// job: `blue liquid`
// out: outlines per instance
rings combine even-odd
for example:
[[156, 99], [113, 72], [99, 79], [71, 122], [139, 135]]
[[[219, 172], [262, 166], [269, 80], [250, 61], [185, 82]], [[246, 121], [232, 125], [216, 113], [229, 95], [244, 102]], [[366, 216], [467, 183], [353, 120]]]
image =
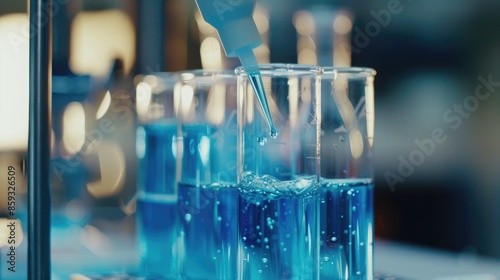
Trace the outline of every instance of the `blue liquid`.
[[320, 268], [322, 280], [339, 279], [372, 279], [373, 275], [373, 185], [369, 179], [343, 180], [327, 180], [323, 182], [320, 191], [320, 247]]
[[177, 125], [170, 123], [155, 123], [139, 127], [137, 133], [137, 151], [139, 159], [138, 188], [140, 192], [160, 194], [176, 194], [176, 171]]
[[137, 204], [137, 221], [141, 259], [140, 274], [148, 279], [175, 279], [178, 271], [177, 259], [178, 217], [176, 182], [176, 138], [177, 128], [176, 124], [156, 123], [137, 128], [137, 151], [139, 158], [138, 186], [139, 192]]
[[253, 280], [282, 279], [318, 279], [319, 268], [317, 260], [319, 256], [318, 207], [316, 192], [312, 177], [300, 180], [282, 182], [267, 176], [259, 178], [251, 174], [246, 174], [240, 185], [239, 236], [243, 279]]
[[167, 200], [142, 198], [137, 200], [137, 206], [138, 222], [139, 226], [138, 233], [140, 237], [141, 267], [141, 275], [146, 277], [146, 279], [176, 279], [177, 271], [176, 259], [177, 251], [177, 221], [178, 211], [177, 204]]
[[235, 186], [214, 184], [200, 187], [184, 184], [179, 184], [179, 196], [178, 207], [182, 223], [181, 235], [183, 242], [182, 279], [218, 279], [231, 280], [238, 279], [237, 274], [238, 244], [237, 238], [238, 210], [238, 190]]

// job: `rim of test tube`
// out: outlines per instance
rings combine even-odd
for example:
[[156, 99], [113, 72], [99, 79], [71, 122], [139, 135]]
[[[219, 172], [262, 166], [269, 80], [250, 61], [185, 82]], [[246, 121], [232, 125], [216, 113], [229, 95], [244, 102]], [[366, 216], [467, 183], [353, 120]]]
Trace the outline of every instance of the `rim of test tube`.
[[229, 70], [218, 70], [198, 69], [195, 69], [191, 70], [184, 70], [176, 72], [175, 73], [181, 76], [182, 79], [189, 79], [192, 77], [201, 77], [205, 76], [222, 75], [226, 75], [233, 76], [235, 75], [233, 71]]
[[[273, 63], [269, 64], [259, 64], [258, 66], [261, 76], [272, 76], [276, 77], [283, 76], [289, 76], [291, 75], [296, 76], [319, 75], [323, 73], [323, 68], [319, 66], [303, 64], [290, 64]], [[243, 66], [238, 66], [235, 70], [236, 75], [241, 76], [246, 76], [246, 72]]]
[[323, 75], [334, 74], [339, 75], [358, 76], [369, 77], [373, 77], [378, 73], [374, 69], [366, 67], [322, 67], [323, 69]]

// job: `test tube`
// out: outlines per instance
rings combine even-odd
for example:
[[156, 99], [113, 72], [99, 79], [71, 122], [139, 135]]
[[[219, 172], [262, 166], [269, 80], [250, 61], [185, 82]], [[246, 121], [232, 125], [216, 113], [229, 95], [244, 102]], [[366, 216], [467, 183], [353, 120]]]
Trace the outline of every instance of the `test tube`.
[[313, 66], [275, 64], [259, 65], [272, 118], [280, 134], [274, 139], [267, 136], [267, 123], [244, 68], [240, 67], [235, 70], [238, 75], [238, 167], [240, 196], [239, 217], [240, 266], [242, 270], [239, 279], [319, 279], [319, 223], [317, 196], [319, 169], [319, 138], [320, 80], [321, 68]]
[[374, 134], [374, 89], [373, 85], [375, 70], [367, 68], [331, 68], [324, 68], [321, 88], [322, 92], [321, 151], [320, 226], [320, 272], [322, 280], [337, 279], [373, 279], [373, 161], [372, 157]]
[[150, 279], [177, 279], [178, 275], [178, 236], [179, 228], [177, 201], [178, 197], [177, 184], [179, 173], [177, 166], [177, 157], [179, 153], [177, 143], [179, 138], [177, 120], [174, 110], [174, 87], [177, 80], [177, 75], [171, 73], [143, 76], [138, 82], [136, 88], [136, 109], [139, 125], [137, 129], [136, 148], [138, 160], [137, 226], [141, 260], [140, 275]]
[[236, 135], [237, 129], [236, 100], [236, 76], [233, 72], [199, 71], [183, 72], [175, 88], [175, 110], [180, 123], [182, 150], [181, 159], [182, 173], [180, 178], [178, 207], [181, 221], [180, 239], [182, 244], [181, 273], [182, 279], [237, 279], [237, 254], [238, 190], [236, 186]]

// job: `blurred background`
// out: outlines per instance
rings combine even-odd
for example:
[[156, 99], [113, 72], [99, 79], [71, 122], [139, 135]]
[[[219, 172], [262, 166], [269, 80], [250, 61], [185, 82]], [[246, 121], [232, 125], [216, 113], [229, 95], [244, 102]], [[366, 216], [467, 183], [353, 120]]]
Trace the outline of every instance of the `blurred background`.
[[[264, 43], [256, 52], [259, 63], [299, 63], [342, 66], [361, 66], [375, 68], [378, 73], [375, 80], [376, 110], [376, 194], [375, 203], [376, 237], [457, 252], [461, 254], [500, 258], [500, 99], [498, 94], [500, 85], [500, 2], [495, 0], [401, 0], [351, 1], [259, 0], [254, 16]], [[98, 256], [105, 257], [112, 250], [133, 248], [114, 246], [121, 240], [109, 237], [114, 233], [133, 235], [135, 230], [135, 190], [136, 186], [135, 125], [141, 111], [140, 96], [149, 96], [159, 83], [151, 73], [201, 68], [210, 69], [234, 68], [238, 62], [225, 56], [215, 31], [203, 21], [193, 0], [53, 0], [53, 100], [52, 187], [53, 231], [59, 240], [53, 244], [54, 250], [69, 253], [66, 244], [78, 244], [85, 253], [81, 255], [82, 265]], [[28, 138], [28, 96], [29, 26], [26, 1], [0, 1], [0, 171], [14, 165], [18, 171], [18, 215], [24, 230], [26, 181], [23, 176]], [[7, 195], [7, 175], [3, 170], [0, 174], [0, 198]], [[4, 199], [0, 203], [0, 219], [8, 216]], [[127, 259], [113, 261], [116, 268], [135, 262]], [[64, 258], [54, 258], [54, 266], [64, 270]], [[440, 132], [441, 143], [434, 141], [437, 128]]]

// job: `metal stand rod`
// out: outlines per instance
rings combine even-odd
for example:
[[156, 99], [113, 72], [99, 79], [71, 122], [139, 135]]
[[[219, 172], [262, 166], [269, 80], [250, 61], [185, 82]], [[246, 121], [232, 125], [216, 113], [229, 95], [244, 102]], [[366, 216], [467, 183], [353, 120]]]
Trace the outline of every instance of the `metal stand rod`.
[[29, 0], [30, 35], [30, 62], [29, 66], [30, 82], [28, 161], [28, 276], [30, 280], [49, 280], [51, 276], [50, 243], [50, 148], [51, 116], [50, 108], [51, 100], [51, 51], [52, 11], [52, 0]]
[[138, 48], [137, 61], [138, 73], [145, 74], [150, 74], [157, 71], [163, 71], [164, 67], [165, 27], [165, 10], [166, 0], [148, 0], [146, 1], [137, 1], [138, 9], [138, 31], [137, 50]]

